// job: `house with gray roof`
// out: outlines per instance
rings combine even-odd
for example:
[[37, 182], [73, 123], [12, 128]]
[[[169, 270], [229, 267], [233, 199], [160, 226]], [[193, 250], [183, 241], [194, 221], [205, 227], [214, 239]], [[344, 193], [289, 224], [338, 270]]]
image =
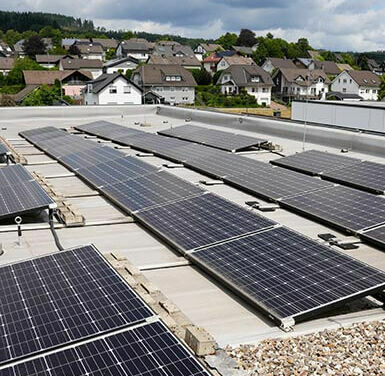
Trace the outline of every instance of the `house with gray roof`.
[[83, 100], [85, 105], [117, 105], [140, 104], [142, 103], [142, 89], [137, 85], [129, 80], [124, 76], [119, 73], [114, 73], [110, 74], [104, 73], [96, 79], [88, 82], [83, 91]]
[[152, 50], [150, 43], [146, 40], [141, 38], [132, 38], [132, 39], [121, 41], [118, 46], [116, 50], [116, 57], [121, 58], [132, 57], [138, 60], [143, 62], [147, 61], [148, 57]]
[[171, 65], [149, 64], [140, 66], [133, 72], [131, 79], [134, 83], [142, 88], [145, 96], [149, 92], [154, 92], [167, 103], [174, 104], [193, 104], [195, 100], [195, 88], [197, 85], [192, 73], [180, 65]]
[[110, 60], [104, 63], [103, 70], [104, 73], [114, 73], [118, 72], [119, 73], [126, 74], [127, 71], [134, 70], [136, 69], [140, 62], [136, 59], [130, 56], [129, 56], [125, 58], [115, 58], [117, 59]]
[[344, 71], [339, 74], [333, 81], [331, 85], [331, 89], [333, 92], [337, 92], [349, 94], [354, 94], [359, 95], [362, 99], [369, 100], [378, 101], [378, 93], [380, 88], [381, 82], [381, 77], [374, 73], [370, 71], [359, 71], [353, 70], [351, 71]]
[[0, 57], [0, 74], [3, 74], [1, 75], [6, 76], [13, 68], [15, 63], [15, 59], [14, 58], [6, 57]]
[[276, 70], [272, 77], [275, 86], [273, 91], [276, 96], [285, 100], [291, 101], [293, 99], [299, 99], [303, 98], [312, 99], [325, 99], [326, 94], [329, 90], [330, 80], [327, 75], [323, 70], [314, 70], [294, 68], [281, 68]]
[[193, 51], [191, 47], [189, 46], [180, 44], [176, 42], [172, 43], [174, 44], [170, 44], [158, 43], [156, 44], [152, 53], [154, 55], [165, 57], [180, 57], [195, 56]]
[[79, 58], [65, 57], [59, 61], [59, 70], [62, 71], [73, 70], [86, 71], [91, 72], [92, 76], [94, 79], [100, 76], [103, 72], [103, 62], [98, 59], [83, 59]]
[[271, 101], [271, 90], [274, 84], [270, 75], [260, 67], [256, 65], [232, 65], [224, 70], [223, 70], [216, 84], [221, 86], [221, 92], [224, 94], [239, 94], [243, 89], [248, 94], [256, 98], [259, 105], [270, 105]]
[[187, 69], [201, 69], [201, 62], [197, 59], [195, 55], [191, 56], [170, 56], [166, 57], [155, 55], [151, 55], [148, 60], [146, 64], [151, 64], [174, 65], [180, 65]]
[[262, 66], [262, 68], [270, 74], [272, 75], [273, 74], [275, 70], [283, 68], [292, 69], [296, 69], [296, 65], [294, 63], [291, 59], [281, 58], [276, 58], [268, 57], [265, 61]]

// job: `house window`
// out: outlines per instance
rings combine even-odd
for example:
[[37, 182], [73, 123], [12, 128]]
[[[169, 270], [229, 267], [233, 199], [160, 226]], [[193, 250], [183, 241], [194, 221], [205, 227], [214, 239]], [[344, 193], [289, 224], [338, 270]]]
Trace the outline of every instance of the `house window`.
[[184, 101], [188, 101], [188, 97], [183, 97], [182, 100]]
[[175, 100], [175, 97], [170, 97], [170, 100]]
[[171, 81], [175, 81], [176, 79], [176, 77], [175, 76], [171, 76]]
[[117, 89], [116, 86], [110, 86], [109, 89], [109, 93], [111, 94], [115, 94], [117, 93]]
[[91, 93], [92, 91], [92, 86], [93, 88], [92, 84], [88, 84], [87, 86], [88, 90], [88, 93]]
[[263, 93], [267, 92], [267, 88], [263, 87], [262, 90]]
[[347, 91], [347, 89], [345, 88], [343, 88], [343, 92], [346, 93]]
[[378, 92], [376, 91], [378, 90], [374, 89], [372, 90], [373, 94], [376, 94]]
[[166, 81], [170, 81], [171, 79], [171, 77], [170, 76], [166, 76]]
[[260, 82], [260, 77], [258, 76], [254, 76], [251, 78], [251, 82]]
[[347, 79], [345, 79], [344, 78], [343, 83], [347, 83]]
[[352, 79], [350, 79], [350, 83], [352, 83]]
[[126, 94], [130, 94], [131, 92], [131, 87], [129, 86], [124, 86], [124, 93]]
[[181, 81], [181, 76], [176, 76], [176, 81]]
[[369, 93], [369, 89], [366, 89], [366, 93]]

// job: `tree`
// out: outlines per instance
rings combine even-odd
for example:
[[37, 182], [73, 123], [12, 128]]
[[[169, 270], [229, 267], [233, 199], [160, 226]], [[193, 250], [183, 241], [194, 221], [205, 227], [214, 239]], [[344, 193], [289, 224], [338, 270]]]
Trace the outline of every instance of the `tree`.
[[128, 40], [135, 37], [134, 33], [131, 31], [127, 31], [122, 35], [121, 39], [122, 37], [122, 40]]
[[22, 84], [24, 83], [23, 72], [25, 70], [45, 70], [45, 68], [44, 68], [33, 60], [27, 57], [26, 57], [22, 59], [21, 58], [16, 60], [14, 64], [13, 68], [8, 74], [6, 77], [6, 81], [8, 85], [15, 85]]
[[238, 38], [236, 42], [237, 45], [242, 46], [251, 47], [256, 44], [257, 40], [254, 32], [248, 29], [241, 29], [241, 31]]
[[47, 48], [44, 42], [41, 37], [42, 36], [36, 35], [32, 35], [29, 39], [25, 39], [23, 45], [23, 49], [26, 55], [32, 59], [35, 59], [35, 56], [39, 54], [45, 54], [46, 52], [46, 48]]
[[77, 44], [72, 44], [69, 48], [68, 53], [71, 55], [76, 56], [80, 56], [81, 54], [80, 50], [79, 49], [76, 45]]
[[273, 34], [269, 32], [268, 34], [267, 32], [266, 38], [270, 39], [274, 39], [274, 38]]
[[368, 57], [364, 54], [360, 54], [357, 59], [357, 64], [361, 70], [370, 70], [369, 67], [368, 61]]
[[192, 73], [194, 78], [198, 85], [210, 85], [212, 82], [212, 78], [210, 73], [205, 70], [207, 69], [201, 68], [200, 70], [196, 69], [191, 70], [191, 74]]
[[236, 45], [238, 37], [237, 34], [227, 32], [227, 33], [221, 36], [217, 39], [216, 43], [219, 44], [226, 50], [230, 49], [232, 46]]
[[116, 53], [115, 49], [111, 48], [107, 50], [106, 53], [106, 60], [110, 60], [114, 58]]

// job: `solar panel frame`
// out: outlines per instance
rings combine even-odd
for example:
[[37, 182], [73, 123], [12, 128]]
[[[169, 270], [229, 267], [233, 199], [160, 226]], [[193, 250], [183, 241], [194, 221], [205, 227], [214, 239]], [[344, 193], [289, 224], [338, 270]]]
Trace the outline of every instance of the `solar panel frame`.
[[[0, 304], [1, 313], [0, 320], [3, 324], [0, 328], [2, 334], [0, 344], [8, 349], [7, 356], [1, 351], [0, 365], [34, 355], [66, 345], [140, 323], [154, 316], [154, 312], [114, 269], [93, 245], [89, 245], [38, 257], [28, 260], [0, 266], [2, 298]], [[26, 342], [19, 342], [28, 331], [31, 339]], [[78, 273], [80, 262], [82, 262], [84, 271]], [[6, 295], [13, 297], [8, 301]], [[90, 255], [95, 257], [90, 261]], [[23, 318], [24, 326], [20, 324]], [[5, 274], [11, 278], [4, 278]]]
[[350, 233], [356, 234], [360, 231], [374, 227], [385, 223], [385, 201], [382, 197], [348, 187], [335, 185], [336, 186], [290, 198], [285, 198], [280, 201], [280, 205], [337, 228]]
[[340, 168], [330, 171], [323, 172], [321, 175], [322, 178], [355, 188], [367, 191], [376, 194], [385, 194], [385, 165], [379, 163], [367, 161], [362, 161], [364, 162], [354, 164], [350, 166]]
[[335, 154], [316, 150], [308, 150], [303, 152], [294, 154], [289, 156], [274, 160], [270, 162], [274, 165], [293, 170], [303, 173], [313, 175], [318, 175], [326, 171], [329, 171], [361, 162], [360, 159], [353, 158]]
[[360, 236], [363, 240], [368, 242], [381, 248], [381, 249], [385, 249], [385, 226], [381, 226], [365, 232], [359, 234]]
[[[244, 299], [266, 313], [284, 327], [294, 325], [295, 321], [303, 320], [336, 306], [382, 290], [385, 285], [385, 273], [353, 258], [284, 227], [280, 226], [219, 244], [211, 246], [189, 253], [187, 257], [217, 279], [240, 294]], [[362, 276], [361, 280], [366, 281], [369, 271], [375, 273], [376, 279], [372, 273], [371, 285], [356, 285], [358, 279], [351, 279], [353, 265], [357, 268], [354, 270]], [[330, 277], [321, 283], [317, 278], [315, 268], [323, 277], [324, 273]], [[324, 267], [329, 260], [330, 269], [339, 269], [332, 273]], [[336, 296], [331, 299], [321, 295], [331, 292]], [[293, 301], [294, 294], [301, 295], [302, 300]], [[303, 258], [296, 256], [306, 251], [311, 252]], [[337, 291], [344, 288], [347, 293], [336, 295]], [[274, 306], [274, 301], [283, 303], [281, 307]], [[295, 274], [296, 269], [307, 273]], [[319, 259], [325, 263], [321, 269]], [[312, 294], [305, 291], [313, 288]], [[319, 302], [315, 304], [310, 301], [314, 299]], [[269, 279], [277, 281], [270, 284]], [[312, 285], [308, 284], [311, 279]]]
[[161, 321], [150, 322], [134, 328], [125, 329], [94, 340], [48, 353], [15, 365], [0, 370], [1, 376], [47, 376], [52, 375], [81, 376], [85, 375], [92, 376], [159, 376], [163, 375], [176, 376], [209, 376], [208, 372], [182, 342], [177, 339]]
[[215, 243], [224, 241], [234, 237], [237, 237], [263, 229], [275, 226], [276, 222], [264, 217], [211, 193], [206, 193], [202, 195], [186, 199], [158, 207], [143, 210], [133, 213], [134, 218], [150, 229], [170, 245], [183, 254], [189, 251], [196, 249]]

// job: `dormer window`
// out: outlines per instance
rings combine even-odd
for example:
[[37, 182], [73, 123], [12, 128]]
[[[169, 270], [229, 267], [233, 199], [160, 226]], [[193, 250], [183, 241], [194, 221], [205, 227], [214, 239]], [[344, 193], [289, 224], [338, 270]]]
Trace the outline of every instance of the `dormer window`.
[[181, 81], [181, 76], [177, 75], [169, 75], [165, 77], [166, 81]]
[[324, 81], [320, 76], [318, 80], [319, 83], [323, 83]]
[[256, 83], [260, 82], [260, 77], [258, 76], [252, 76], [251, 78], [251, 82], [258, 82]]

